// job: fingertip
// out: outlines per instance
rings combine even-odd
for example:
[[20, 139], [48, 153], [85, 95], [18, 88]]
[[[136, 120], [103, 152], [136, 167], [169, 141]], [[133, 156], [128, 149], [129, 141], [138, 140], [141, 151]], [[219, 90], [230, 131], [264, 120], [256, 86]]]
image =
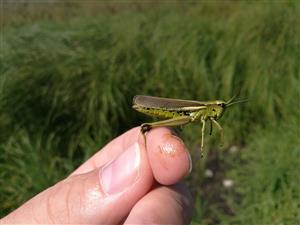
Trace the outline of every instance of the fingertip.
[[147, 146], [147, 151], [149, 160], [153, 173], [154, 178], [160, 183], [165, 185], [169, 185], [177, 183], [179, 181], [190, 172], [192, 166], [189, 153], [186, 148], [183, 141], [178, 137], [172, 134], [170, 130], [166, 128], [157, 128], [152, 130], [146, 134]]

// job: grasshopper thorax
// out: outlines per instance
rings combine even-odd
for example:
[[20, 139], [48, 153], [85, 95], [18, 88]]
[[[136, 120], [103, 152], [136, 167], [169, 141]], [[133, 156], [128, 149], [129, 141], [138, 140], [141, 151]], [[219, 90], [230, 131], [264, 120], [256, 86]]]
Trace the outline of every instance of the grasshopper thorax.
[[221, 100], [216, 100], [214, 104], [207, 105], [207, 116], [213, 118], [217, 120], [218, 119], [221, 117], [225, 110], [226, 104], [227, 103]]

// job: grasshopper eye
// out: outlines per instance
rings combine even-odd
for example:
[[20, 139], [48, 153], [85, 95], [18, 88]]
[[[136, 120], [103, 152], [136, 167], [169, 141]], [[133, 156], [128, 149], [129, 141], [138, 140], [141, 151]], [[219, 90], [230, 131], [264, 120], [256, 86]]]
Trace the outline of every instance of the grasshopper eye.
[[226, 105], [223, 103], [219, 103], [218, 106], [223, 107]]

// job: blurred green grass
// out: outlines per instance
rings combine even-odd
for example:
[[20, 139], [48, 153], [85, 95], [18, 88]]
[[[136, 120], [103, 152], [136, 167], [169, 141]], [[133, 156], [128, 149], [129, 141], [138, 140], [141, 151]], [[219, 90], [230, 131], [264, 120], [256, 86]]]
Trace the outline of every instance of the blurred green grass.
[[[190, 150], [194, 161], [194, 171], [187, 179], [196, 201], [193, 224], [296, 224], [300, 207], [300, 190], [297, 172], [299, 168], [299, 133], [300, 100], [299, 39], [300, 11], [297, 2], [268, 3], [230, 2], [178, 2], [167, 4], [144, 3], [138, 4], [100, 4], [98, 9], [87, 4], [69, 3], [65, 7], [73, 6], [71, 15], [65, 17], [64, 10], [53, 11], [46, 16], [37, 10], [48, 10], [42, 5], [27, 5], [27, 14], [15, 16], [16, 9], [7, 14], [3, 28], [0, 61], [0, 212], [1, 217], [35, 194], [64, 177], [77, 166], [114, 137], [148, 119], [130, 109], [133, 95], [140, 94], [197, 100], [228, 99], [236, 93], [251, 100], [247, 103], [230, 108], [219, 122], [224, 126], [226, 141], [223, 151], [219, 151], [218, 133], [206, 138], [209, 152], [205, 160], [199, 160], [200, 125], [188, 125], [181, 134]], [[235, 182], [233, 188], [227, 189], [221, 184], [224, 178], [231, 178]], [[205, 177], [205, 169], [211, 169], [217, 175], [212, 178]], [[234, 154], [229, 153], [232, 146], [238, 146], [238, 152]], [[55, 6], [59, 9], [64, 6]]]

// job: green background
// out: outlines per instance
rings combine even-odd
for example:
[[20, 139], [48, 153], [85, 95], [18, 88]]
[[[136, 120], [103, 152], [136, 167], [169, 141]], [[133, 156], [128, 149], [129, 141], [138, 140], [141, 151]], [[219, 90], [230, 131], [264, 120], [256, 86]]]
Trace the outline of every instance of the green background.
[[[300, 218], [300, 69], [300, 9], [297, 1], [256, 2], [252, 1], [146, 1], [142, 3], [132, 2], [61, 1], [10, 3], [4, 0], [1, 4], [0, 100], [0, 216], [4, 216], [37, 193], [67, 176], [71, 171], [113, 138], [131, 128], [151, 119], [131, 110], [133, 95], [140, 94], [198, 100], [228, 99], [236, 93], [242, 98], [248, 98], [249, 102], [229, 108], [219, 122], [224, 127], [225, 143], [223, 147], [219, 147], [219, 133], [215, 131], [212, 136], [206, 135], [206, 155], [204, 159], [199, 159], [201, 124], [187, 125], [179, 134], [191, 152], [193, 163], [193, 171], [186, 179], [195, 200], [193, 224], [299, 224]], [[223, 185], [224, 180], [232, 180], [233, 186], [229, 188]], [[207, 176], [208, 170], [214, 173], [212, 177]]]

